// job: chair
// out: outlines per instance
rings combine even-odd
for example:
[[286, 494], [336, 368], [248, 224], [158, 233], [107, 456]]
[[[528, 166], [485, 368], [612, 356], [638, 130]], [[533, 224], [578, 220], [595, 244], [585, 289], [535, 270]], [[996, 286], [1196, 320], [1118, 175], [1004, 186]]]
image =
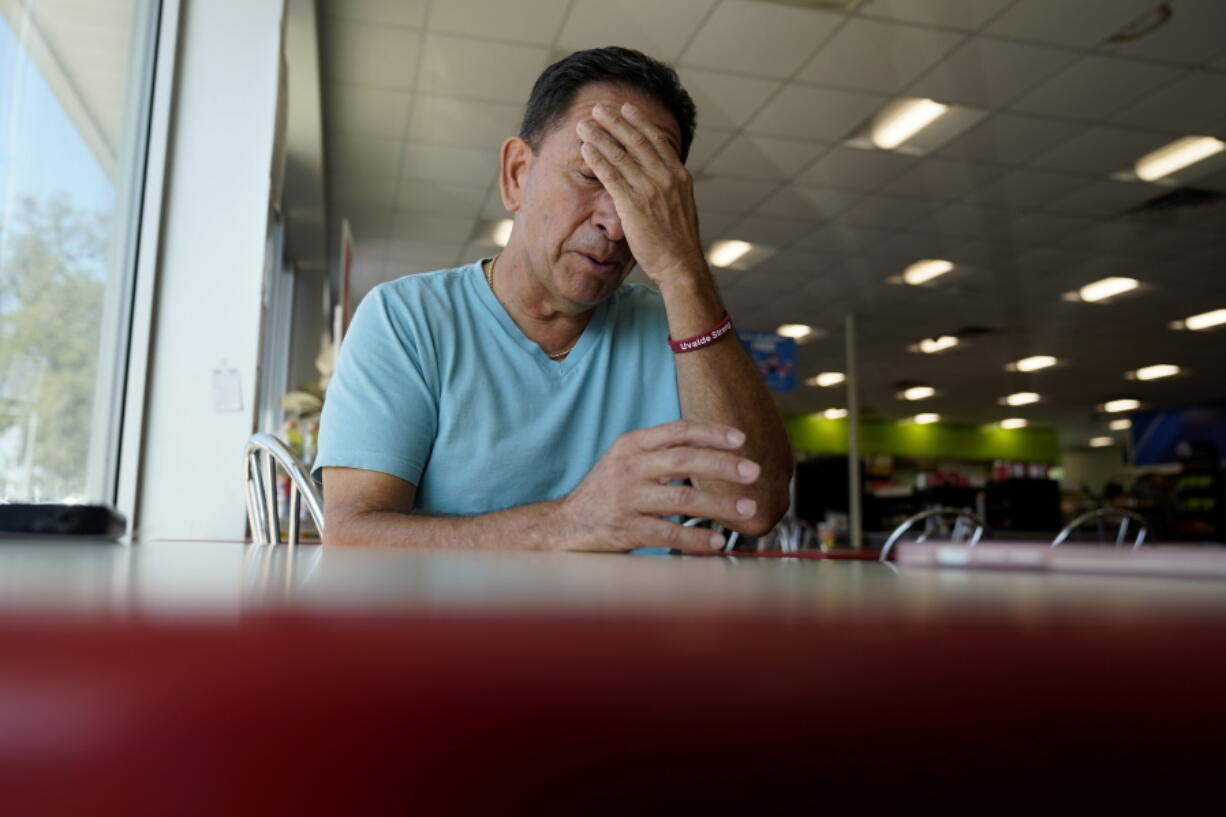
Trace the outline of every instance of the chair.
[[1132, 511], [1119, 508], [1099, 508], [1080, 515], [1067, 524], [1056, 536], [1050, 546], [1054, 548], [1065, 542], [1074, 531], [1091, 521], [1097, 521], [1098, 541], [1103, 542], [1106, 538], [1106, 523], [1118, 520], [1119, 526], [1115, 541], [1116, 546], [1122, 545], [1127, 535], [1130, 522], [1135, 522], [1139, 525], [1132, 549], [1137, 550], [1142, 546], [1147, 534], [1147, 520], [1142, 516]]
[[244, 448], [244, 480], [246, 491], [248, 520], [255, 544], [280, 544], [280, 534], [276, 493], [276, 473], [278, 464], [290, 479], [288, 545], [298, 545], [300, 537], [300, 520], [303, 497], [313, 522], [322, 536], [324, 528], [324, 519], [322, 498], [304, 466], [280, 440], [270, 434], [258, 433], [250, 437]]
[[[945, 530], [944, 518], [951, 517], [955, 520], [949, 539], [954, 543], [966, 541], [968, 546], [973, 546], [980, 541], [986, 526], [980, 518], [968, 509], [962, 509], [947, 507], [936, 507], [913, 515], [897, 526], [887, 539], [881, 550], [880, 561], [886, 561], [895, 543], [917, 523], [923, 521], [925, 525], [924, 530], [916, 541], [923, 542], [935, 533], [944, 534]], [[969, 523], [974, 526], [974, 531], [968, 535]]]

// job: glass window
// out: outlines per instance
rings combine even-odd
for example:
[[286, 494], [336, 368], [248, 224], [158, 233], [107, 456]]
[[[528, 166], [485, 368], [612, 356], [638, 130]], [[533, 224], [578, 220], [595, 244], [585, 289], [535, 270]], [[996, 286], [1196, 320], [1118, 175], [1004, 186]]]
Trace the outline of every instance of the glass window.
[[152, 0], [110, 0], [102, 4], [72, 0], [28, 0], [0, 3], [0, 499], [11, 501], [113, 501], [115, 457], [129, 318], [158, 4]]

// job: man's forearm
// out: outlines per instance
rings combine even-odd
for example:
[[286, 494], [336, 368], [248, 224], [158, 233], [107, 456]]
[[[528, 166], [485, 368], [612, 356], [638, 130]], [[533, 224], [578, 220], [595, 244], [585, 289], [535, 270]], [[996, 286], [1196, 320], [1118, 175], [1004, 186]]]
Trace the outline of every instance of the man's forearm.
[[467, 517], [433, 516], [374, 510], [344, 515], [336, 519], [329, 518], [324, 537], [325, 544], [430, 549], [456, 549], [561, 550], [576, 545], [565, 541], [567, 533], [557, 514], [559, 501], [555, 500], [522, 506], [489, 514]]
[[[748, 523], [743, 520], [724, 520], [733, 528], [758, 536], [773, 526], [787, 509], [789, 484], [793, 468], [790, 444], [777, 409], [757, 369], [739, 342], [733, 337], [697, 350], [677, 355], [676, 362], [682, 413], [686, 419], [704, 422], [719, 422], [739, 428], [748, 436], [741, 453], [762, 465], [762, 476], [754, 486], [718, 482], [703, 486], [719, 493], [748, 495], [758, 503], [758, 512]], [[683, 276], [677, 276], [661, 285], [668, 317], [670, 333], [674, 339], [691, 337], [713, 328], [724, 316], [724, 307], [708, 270], [704, 268]]]

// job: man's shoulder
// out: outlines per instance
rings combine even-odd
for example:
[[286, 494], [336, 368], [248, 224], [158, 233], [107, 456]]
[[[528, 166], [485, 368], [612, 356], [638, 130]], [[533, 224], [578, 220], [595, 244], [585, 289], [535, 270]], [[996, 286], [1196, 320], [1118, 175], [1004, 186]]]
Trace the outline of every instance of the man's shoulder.
[[478, 274], [477, 268], [480, 262], [474, 262], [457, 267], [440, 269], [426, 272], [408, 274], [376, 285], [367, 296], [374, 296], [376, 300], [387, 302], [412, 303], [421, 299], [441, 296], [450, 300], [463, 291], [466, 282], [469, 276]]

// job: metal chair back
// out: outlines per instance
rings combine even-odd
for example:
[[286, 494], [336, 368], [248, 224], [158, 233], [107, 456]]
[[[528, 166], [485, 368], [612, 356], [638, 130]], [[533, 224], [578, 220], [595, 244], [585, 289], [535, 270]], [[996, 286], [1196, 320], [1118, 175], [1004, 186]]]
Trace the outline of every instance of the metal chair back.
[[1120, 508], [1099, 508], [1080, 515], [1067, 524], [1056, 536], [1051, 543], [1051, 547], [1057, 547], [1064, 543], [1073, 532], [1090, 522], [1096, 522], [1099, 542], [1106, 542], [1106, 525], [1118, 520], [1119, 525], [1114, 543], [1117, 547], [1124, 544], [1131, 522], [1137, 523], [1137, 531], [1132, 547], [1135, 551], [1142, 546], [1147, 534], [1147, 520], [1142, 516], [1132, 511]]
[[946, 531], [944, 519], [953, 517], [954, 525], [949, 534], [949, 540], [954, 543], [966, 542], [968, 546], [973, 546], [981, 540], [986, 526], [982, 520], [970, 510], [947, 507], [935, 507], [913, 515], [898, 525], [886, 540], [879, 557], [881, 561], [887, 561], [890, 553], [897, 541], [919, 522], [925, 522], [925, 528], [916, 541], [922, 542], [937, 534], [943, 535]]
[[244, 448], [244, 481], [246, 492], [248, 519], [255, 544], [279, 544], [281, 539], [276, 496], [276, 474], [278, 464], [290, 479], [288, 533], [287, 542], [294, 546], [300, 542], [300, 519], [303, 500], [318, 531], [322, 535], [324, 528], [323, 501], [304, 464], [277, 438], [267, 433], [257, 433], [250, 437]]

